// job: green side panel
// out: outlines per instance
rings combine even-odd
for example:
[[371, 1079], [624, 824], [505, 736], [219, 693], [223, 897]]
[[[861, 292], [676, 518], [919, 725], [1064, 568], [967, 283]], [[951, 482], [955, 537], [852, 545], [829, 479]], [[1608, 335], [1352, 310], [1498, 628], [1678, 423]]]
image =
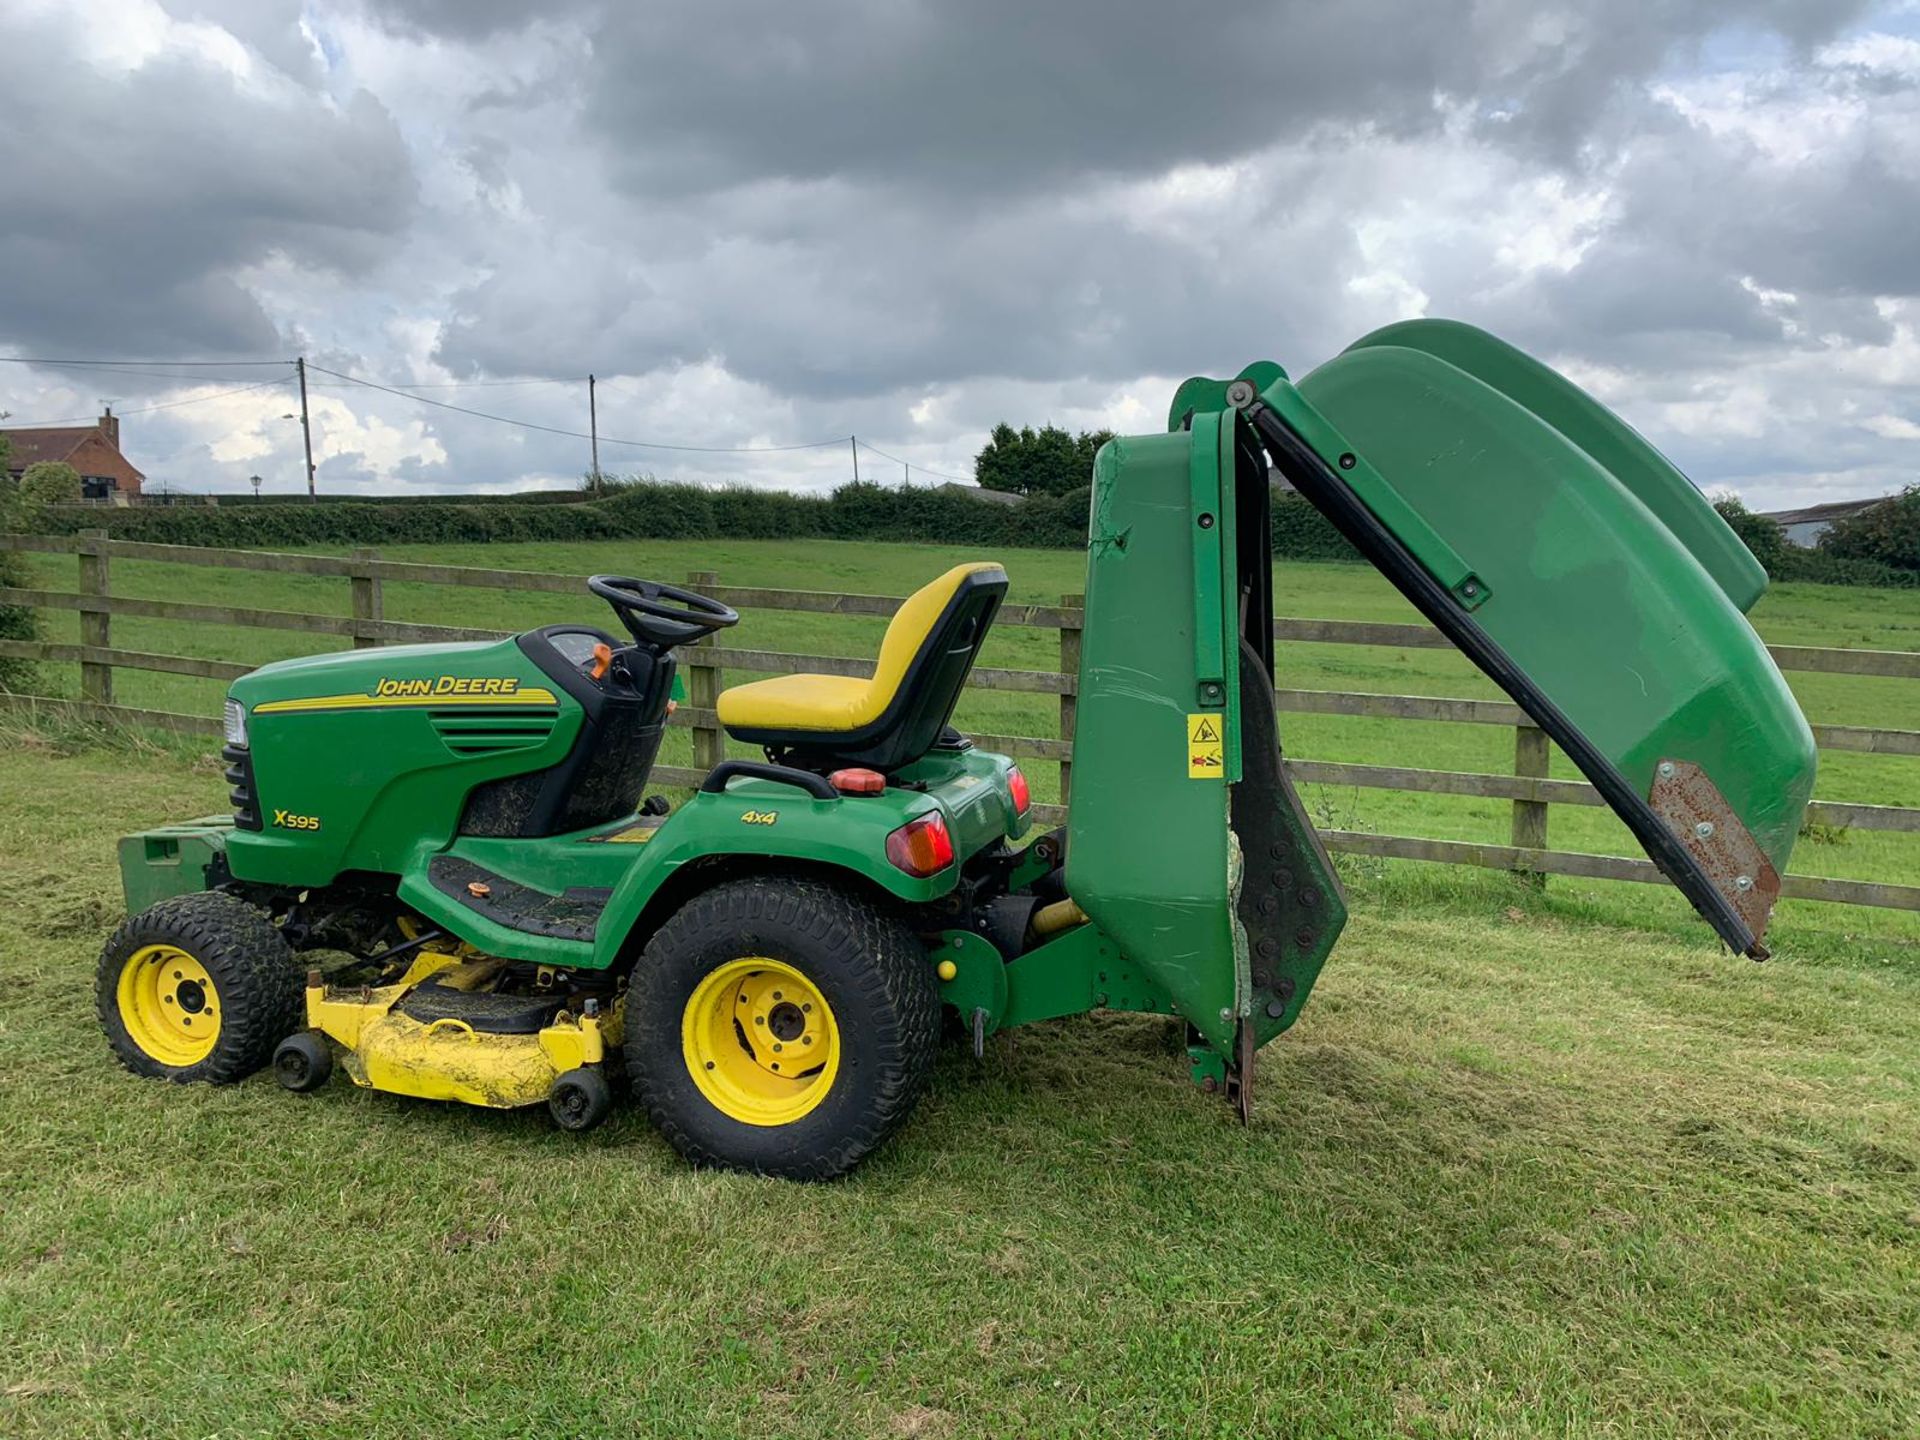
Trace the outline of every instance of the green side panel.
[[223, 855], [234, 824], [230, 817], [211, 817], [158, 828], [121, 838], [117, 852], [128, 915], [138, 914], [154, 904], [177, 895], [200, 892], [209, 888], [209, 868]]
[[1461, 557], [1476, 582], [1475, 622], [1620, 773], [1635, 795], [1647, 797], [1662, 759], [1699, 765], [1775, 867], [1784, 873], [1812, 787], [1816, 759], [1810, 729], [1771, 658], [1724, 586], [1639, 495], [1557, 427], [1501, 390], [1425, 351], [1375, 343], [1342, 353], [1294, 386], [1279, 381], [1261, 397], [1458, 598], [1461, 584], [1436, 571], [1403, 528], [1409, 513], [1420, 535], [1435, 535]]
[[1742, 613], [1748, 612], [1765, 591], [1768, 576], [1749, 550], [1686, 476], [1621, 418], [1569, 380], [1526, 353], [1473, 326], [1441, 319], [1420, 319], [1387, 326], [1356, 341], [1348, 350], [1390, 346], [1426, 353], [1478, 379], [1565, 436], [1641, 502], [1692, 555]]
[[[306, 886], [325, 884], [347, 869], [400, 874], [452, 841], [469, 792], [481, 783], [548, 768], [567, 756], [583, 720], [581, 707], [510, 641], [397, 647], [306, 657], [268, 665], [234, 682], [229, 694], [246, 707], [254, 786], [264, 823], [260, 831], [235, 831], [228, 850], [235, 877], [266, 883]], [[547, 692], [546, 703], [348, 706], [264, 711], [260, 707], [364, 695], [378, 700], [383, 687], [510, 681], [521, 694]], [[474, 728], [496, 731], [505, 724], [523, 733], [512, 739], [472, 734]]]
[[1211, 707], [1202, 698], [1201, 654], [1212, 667], [1222, 641], [1221, 595], [1232, 592], [1230, 565], [1195, 542], [1196, 533], [1217, 538], [1224, 501], [1216, 467], [1212, 487], [1199, 483], [1193, 463], [1193, 433], [1118, 438], [1104, 446], [1096, 459], [1066, 867], [1067, 890], [1128, 959], [1138, 965], [1217, 1049], [1229, 1048], [1245, 990], [1245, 964], [1235, 963], [1229, 878], [1227, 781], [1224, 763], [1190, 777], [1188, 717], [1201, 714], [1232, 725], [1223, 694]]

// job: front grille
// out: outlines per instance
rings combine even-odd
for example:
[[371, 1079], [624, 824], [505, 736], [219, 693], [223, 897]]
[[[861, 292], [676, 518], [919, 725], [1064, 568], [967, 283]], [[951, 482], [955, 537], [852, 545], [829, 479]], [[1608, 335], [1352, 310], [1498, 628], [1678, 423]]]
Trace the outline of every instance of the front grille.
[[250, 751], [247, 747], [227, 745], [221, 751], [221, 758], [228, 762], [224, 774], [230, 786], [230, 800], [234, 807], [233, 815], [236, 828], [258, 832], [264, 827], [256, 789]]

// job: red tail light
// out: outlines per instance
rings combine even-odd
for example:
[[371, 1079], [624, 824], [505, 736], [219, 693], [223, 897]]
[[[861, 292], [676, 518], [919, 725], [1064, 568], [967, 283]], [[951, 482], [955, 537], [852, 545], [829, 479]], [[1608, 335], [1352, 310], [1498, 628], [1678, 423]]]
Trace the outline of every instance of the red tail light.
[[1030, 793], [1028, 781], [1019, 767], [1015, 765], [1008, 768], [1007, 781], [1016, 815], [1026, 815], [1030, 805]]
[[888, 860], [900, 870], [917, 878], [926, 878], [941, 871], [953, 862], [956, 853], [942, 814], [936, 810], [921, 816], [890, 833], [887, 838], [885, 849]]

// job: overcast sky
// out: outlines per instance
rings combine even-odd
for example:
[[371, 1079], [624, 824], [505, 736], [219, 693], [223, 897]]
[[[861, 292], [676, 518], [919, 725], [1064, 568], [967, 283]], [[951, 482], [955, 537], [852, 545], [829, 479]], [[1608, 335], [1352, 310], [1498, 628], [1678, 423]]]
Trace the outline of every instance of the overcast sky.
[[[122, 410], [124, 447], [153, 481], [188, 490], [299, 487], [303, 469], [286, 368], [157, 364], [307, 356], [314, 365], [566, 432], [587, 428], [586, 373], [598, 373], [604, 436], [691, 446], [782, 447], [843, 437], [834, 447], [723, 456], [602, 443], [606, 470], [805, 488], [849, 478], [848, 433], [931, 476], [967, 476], [995, 421], [1156, 430], [1177, 380], [1272, 357], [1299, 375], [1376, 325], [1423, 314], [1477, 322], [1555, 363], [1642, 429], [1706, 489], [1735, 489], [1758, 509], [1884, 492], [1920, 477], [1920, 0], [1298, 0], [1182, 6], [1115, 1], [541, 0], [0, 0], [0, 355], [144, 362], [106, 371], [0, 364], [0, 405], [17, 425]], [[574, 484], [588, 465], [586, 442], [455, 413], [316, 375], [312, 399], [321, 490], [333, 494]], [[864, 450], [863, 473], [897, 481], [902, 465]]]

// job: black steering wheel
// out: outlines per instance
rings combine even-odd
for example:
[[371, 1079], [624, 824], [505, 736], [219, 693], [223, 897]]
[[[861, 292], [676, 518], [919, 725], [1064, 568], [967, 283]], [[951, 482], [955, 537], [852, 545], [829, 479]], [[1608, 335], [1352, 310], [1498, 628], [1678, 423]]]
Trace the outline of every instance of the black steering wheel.
[[671, 584], [611, 575], [593, 575], [587, 582], [591, 592], [608, 603], [637, 642], [664, 650], [691, 642], [738, 622], [738, 612], [720, 602]]

